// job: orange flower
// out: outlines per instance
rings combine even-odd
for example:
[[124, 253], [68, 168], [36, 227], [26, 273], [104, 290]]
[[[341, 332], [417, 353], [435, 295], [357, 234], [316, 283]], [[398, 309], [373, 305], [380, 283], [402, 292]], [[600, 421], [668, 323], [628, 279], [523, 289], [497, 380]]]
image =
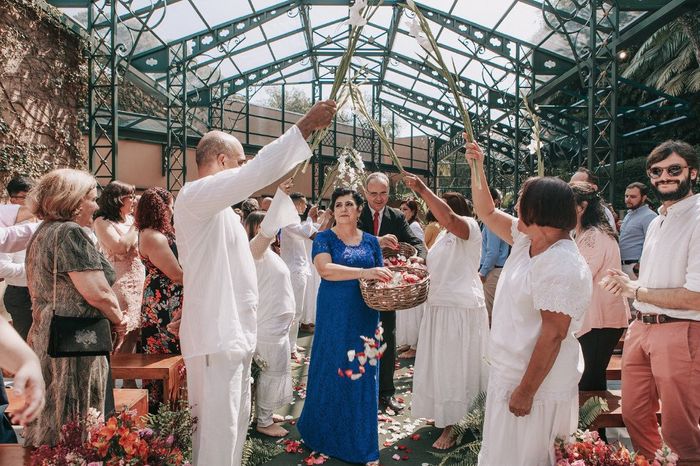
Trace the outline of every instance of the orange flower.
[[635, 459], [635, 466], [650, 466], [650, 464], [647, 460], [643, 455], [637, 455]]

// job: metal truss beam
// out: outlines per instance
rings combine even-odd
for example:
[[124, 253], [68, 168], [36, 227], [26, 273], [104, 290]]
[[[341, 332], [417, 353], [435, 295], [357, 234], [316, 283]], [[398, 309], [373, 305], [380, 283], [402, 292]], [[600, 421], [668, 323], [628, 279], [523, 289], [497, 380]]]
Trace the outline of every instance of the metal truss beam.
[[[90, 172], [94, 175], [100, 185], [105, 185], [116, 178], [118, 147], [118, 82], [116, 44], [117, 18], [116, 14], [117, 0], [90, 0], [88, 8], [88, 21], [87, 30], [90, 37], [88, 52], [89, 79], [88, 84], [88, 163]], [[96, 26], [101, 23], [106, 26]]]
[[[392, 17], [389, 29], [387, 35], [387, 44], [385, 50], [392, 50], [393, 46], [399, 27], [402, 11], [401, 7], [393, 6]], [[381, 69], [379, 77], [379, 82], [377, 90], [377, 96], [381, 93], [382, 86], [390, 63], [391, 54], [385, 53], [382, 59]]]
[[[614, 44], [607, 44], [608, 48], [624, 49], [641, 42], [647, 38], [661, 26], [671, 21], [692, 9], [700, 6], [700, 0], [670, 0], [662, 7], [633, 24], [620, 33]], [[535, 92], [534, 101], [540, 101], [552, 95], [556, 92], [563, 89], [571, 81], [579, 76], [579, 68], [575, 67], [559, 76], [553, 78], [545, 84], [539, 87]]]
[[[426, 6], [421, 4], [417, 4], [418, 8], [423, 12], [426, 18], [459, 35], [467, 38], [480, 46], [512, 61], [516, 59], [515, 50], [517, 45], [530, 49], [536, 49], [537, 45], [500, 33], [494, 32], [486, 27], [446, 13], [437, 9]], [[574, 62], [571, 58], [546, 50], [540, 49], [540, 51], [554, 61], [559, 62], [573, 66]]]
[[[309, 5], [302, 5], [299, 9], [307, 50], [311, 51], [314, 47], [313, 34], [311, 23], [309, 16]], [[316, 56], [312, 55], [311, 54], [310, 58], [312, 66], [314, 73], [314, 78], [318, 80], [320, 76], [320, 72], [318, 62]]]
[[[283, 15], [297, 7], [297, 2], [283, 2], [278, 4], [218, 25], [209, 30], [200, 32], [169, 42], [167, 46], [161, 46], [150, 49], [135, 55], [132, 60], [133, 66], [144, 72], [165, 72], [167, 67], [172, 65], [174, 57], [175, 59], [188, 61], [208, 51], [223, 45], [240, 37], [244, 34], [275, 18]], [[184, 56], [170, 57], [168, 51], [183, 45], [185, 52]]]
[[167, 137], [168, 141], [164, 151], [163, 167], [166, 175], [167, 189], [175, 194], [183, 187], [186, 179], [186, 162], [188, 131], [187, 70], [187, 65], [184, 59], [186, 52], [186, 43], [183, 42], [174, 47], [170, 53], [177, 58], [177, 64], [175, 68], [167, 70], [167, 93], [168, 97], [167, 120]]

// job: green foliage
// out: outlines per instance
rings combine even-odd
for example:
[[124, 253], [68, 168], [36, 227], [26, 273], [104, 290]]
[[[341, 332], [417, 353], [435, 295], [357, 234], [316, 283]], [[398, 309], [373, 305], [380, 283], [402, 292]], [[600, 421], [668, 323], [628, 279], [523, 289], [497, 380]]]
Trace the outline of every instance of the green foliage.
[[146, 425], [149, 428], [160, 433], [163, 438], [172, 435], [175, 440], [173, 445], [179, 448], [187, 459], [192, 457], [192, 435], [195, 429], [196, 423], [196, 419], [192, 418], [191, 413], [186, 401], [180, 400], [178, 403], [177, 409], [173, 410], [166, 404], [160, 405], [156, 414], [149, 414], [145, 417]]
[[[311, 108], [312, 104], [311, 98], [302, 90], [298, 88], [286, 87], [284, 94], [284, 106], [285, 112], [293, 112], [303, 114]], [[271, 108], [281, 110], [283, 101], [282, 96], [282, 87], [272, 87], [267, 89], [266, 88], [267, 98], [265, 105]]]
[[578, 426], [580, 430], [585, 430], [589, 428], [600, 414], [610, 411], [606, 400], [598, 396], [594, 396], [586, 400], [586, 401], [579, 409], [579, 422]]
[[284, 452], [284, 446], [274, 443], [269, 443], [257, 438], [248, 438], [245, 442], [243, 449], [242, 460], [242, 466], [259, 466], [269, 461], [274, 457]]
[[623, 73], [625, 77], [637, 80], [671, 95], [677, 96], [688, 93], [700, 92], [700, 67], [698, 61], [700, 53], [700, 9], [696, 9], [662, 27], [645, 42], [640, 47]]

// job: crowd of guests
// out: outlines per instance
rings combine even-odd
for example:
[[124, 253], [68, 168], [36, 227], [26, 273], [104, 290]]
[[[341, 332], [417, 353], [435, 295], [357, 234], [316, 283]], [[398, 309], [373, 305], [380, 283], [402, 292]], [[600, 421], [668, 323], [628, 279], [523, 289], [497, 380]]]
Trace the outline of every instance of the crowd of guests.
[[[275, 182], [311, 155], [306, 139], [333, 119], [335, 102], [321, 100], [289, 130], [248, 162], [238, 139], [217, 130], [204, 135], [195, 151], [199, 178], [184, 185], [176, 200], [164, 188], [148, 188], [138, 198], [135, 187], [115, 180], [98, 192], [95, 179], [83, 170], [56, 169], [35, 182], [19, 178], [7, 185], [12, 205], [0, 210], [0, 277], [6, 280], [5, 304], [17, 333], [0, 320], [0, 365], [15, 374], [15, 389], [26, 394], [27, 403], [16, 411], [28, 446], [57, 443], [61, 425], [92, 407], [106, 413], [113, 409], [108, 359], [102, 356], [50, 357], [47, 345], [53, 315], [109, 318], [116, 352], [182, 353], [186, 364], [189, 402], [199, 423], [193, 439], [195, 465], [239, 465], [250, 414], [250, 374], [254, 356], [262, 371], [255, 388], [257, 431], [276, 438], [288, 434], [273, 412], [291, 401], [291, 361], [300, 357], [299, 327], [314, 331], [306, 400], [297, 426], [308, 448], [352, 463], [379, 464], [377, 411], [405, 409], [395, 396], [394, 373], [396, 357], [415, 358], [411, 415], [432, 420], [442, 431], [432, 447], [445, 450], [456, 443], [452, 429], [481, 391], [487, 393], [480, 465], [554, 465], [553, 440], [576, 430], [579, 391], [606, 390], [605, 369], [623, 333], [627, 332], [623, 355], [623, 415], [634, 446], [650, 458], [664, 441], [686, 462], [700, 461], [700, 395], [695, 386], [700, 373], [700, 254], [694, 254], [700, 229], [700, 202], [692, 190], [698, 175], [698, 157], [691, 145], [672, 140], [660, 145], [646, 159], [651, 187], [662, 204], [657, 213], [647, 205], [647, 185], [632, 182], [624, 192], [628, 212], [620, 226], [600, 194], [594, 174], [580, 169], [568, 183], [552, 176], [532, 178], [523, 183], [513, 215], [501, 210], [501, 192], [487, 185], [481, 148], [472, 142], [466, 145], [466, 160], [474, 162], [472, 200], [458, 193], [435, 194], [419, 177], [403, 172], [403, 181], [420, 199], [405, 199], [398, 209], [389, 206], [391, 180], [383, 173], [370, 173], [361, 191], [340, 187], [333, 192], [326, 212], [310, 205], [288, 180], [273, 195], [253, 200], [252, 193]], [[362, 299], [358, 279], [393, 280], [393, 273], [384, 264], [382, 249], [396, 250], [401, 242], [413, 245], [418, 253], [410, 260], [430, 271], [431, 284], [426, 304], [398, 313], [372, 310]], [[144, 380], [152, 401], [162, 399], [162, 386]], [[659, 402], [663, 405], [661, 429], [655, 420]], [[426, 207], [426, 227], [421, 226], [421, 205]]]

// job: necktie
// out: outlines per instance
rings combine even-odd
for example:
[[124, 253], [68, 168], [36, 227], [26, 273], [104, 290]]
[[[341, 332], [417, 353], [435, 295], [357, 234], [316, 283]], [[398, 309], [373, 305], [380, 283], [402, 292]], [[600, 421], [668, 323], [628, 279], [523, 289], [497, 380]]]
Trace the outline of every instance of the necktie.
[[379, 212], [375, 210], [373, 220], [374, 235], [377, 236], [378, 236], [379, 228]]

